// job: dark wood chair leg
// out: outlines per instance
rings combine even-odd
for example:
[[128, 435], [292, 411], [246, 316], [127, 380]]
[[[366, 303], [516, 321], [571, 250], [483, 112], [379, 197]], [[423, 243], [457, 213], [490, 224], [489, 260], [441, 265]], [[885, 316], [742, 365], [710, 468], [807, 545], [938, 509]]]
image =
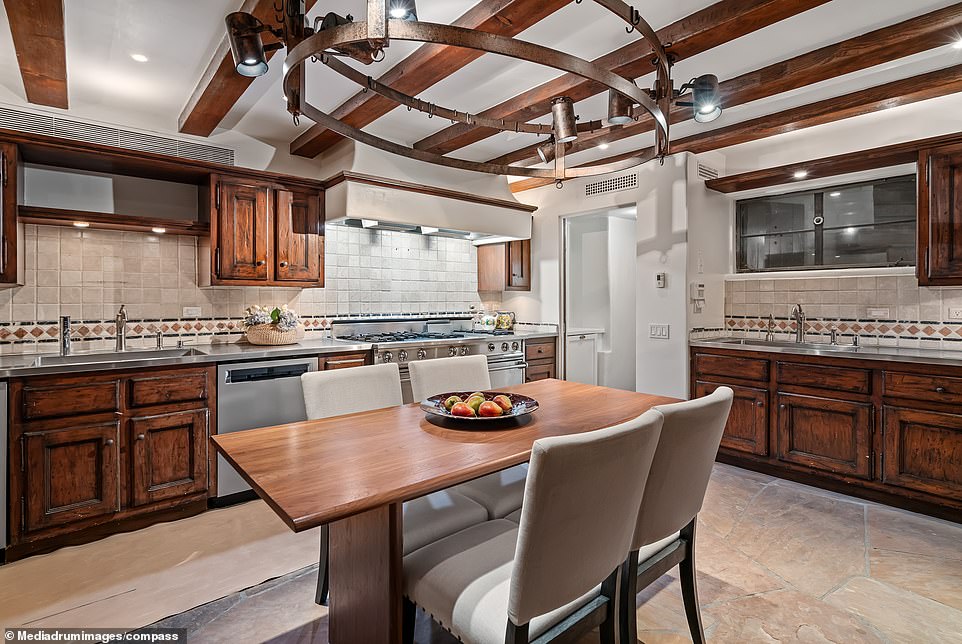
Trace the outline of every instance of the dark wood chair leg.
[[618, 622], [619, 638], [621, 644], [635, 644], [637, 640], [637, 620], [635, 608], [636, 604], [638, 564], [638, 551], [633, 551], [622, 565], [620, 592], [617, 604], [619, 616]]
[[514, 624], [509, 618], [507, 621], [505, 644], [528, 644], [529, 640], [529, 624], [525, 624], [520, 626]]
[[685, 556], [679, 565], [680, 579], [686, 615], [690, 631], [694, 644], [704, 644], [705, 636], [701, 619], [697, 588], [695, 561], [695, 537], [697, 517], [681, 531], [681, 537], [685, 543]]
[[404, 598], [402, 610], [402, 644], [414, 644], [414, 640], [416, 620], [416, 605], [407, 598]]
[[602, 584], [601, 593], [607, 600], [605, 618], [599, 627], [601, 644], [616, 644], [621, 615], [619, 589], [619, 583], [622, 578], [620, 565]]
[[320, 539], [319, 558], [317, 588], [316, 592], [315, 603], [321, 605], [328, 605], [329, 583], [328, 565], [329, 555], [329, 532], [327, 524], [320, 527]]

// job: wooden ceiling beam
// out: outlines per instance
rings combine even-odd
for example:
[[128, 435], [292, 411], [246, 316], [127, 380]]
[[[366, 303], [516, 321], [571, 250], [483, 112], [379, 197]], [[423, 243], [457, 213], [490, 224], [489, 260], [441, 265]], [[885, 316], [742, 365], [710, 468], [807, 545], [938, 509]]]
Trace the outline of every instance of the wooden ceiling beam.
[[[484, 52], [463, 48], [431, 44], [424, 44], [381, 76], [377, 80], [409, 95], [416, 95], [482, 56]], [[454, 25], [506, 36], [516, 35], [568, 4], [570, 0], [482, 0], [453, 23]], [[355, 127], [362, 128], [393, 110], [399, 104], [373, 92], [360, 91], [333, 111], [334, 116]], [[341, 140], [341, 136], [316, 124], [291, 142], [290, 153], [301, 156], [315, 157]]]
[[[672, 152], [702, 153], [887, 109], [956, 93], [962, 92], [962, 64], [892, 82], [756, 118], [725, 127], [699, 133], [672, 142]], [[583, 164], [578, 167], [591, 167], [619, 161], [648, 152], [648, 148], [610, 156]], [[513, 193], [553, 184], [551, 179], [532, 178], [511, 183]]]
[[[951, 6], [821, 48], [765, 67], [722, 82], [720, 88], [723, 106], [729, 108], [773, 96], [949, 44], [955, 41], [962, 26], [962, 2]], [[581, 134], [568, 154], [593, 148], [603, 143], [609, 143], [653, 131], [653, 120], [649, 117], [643, 117], [634, 123], [602, 134]], [[491, 160], [491, 163], [537, 162], [536, 145], [531, 145]], [[669, 116], [673, 124], [691, 119], [691, 108], [674, 106]]]
[[[722, 0], [657, 31], [659, 38], [676, 61], [685, 59], [825, 3], [829, 0]], [[607, 90], [599, 84], [568, 72], [479, 113], [482, 117], [526, 122], [550, 113], [550, 101], [557, 96], [569, 96], [576, 102]], [[654, 71], [652, 49], [646, 40], [640, 39], [596, 59], [592, 62], [627, 78], [636, 79]], [[414, 143], [415, 148], [442, 154], [446, 154], [497, 134], [499, 130], [458, 123]]]
[[[224, 32], [224, 36], [211, 58], [178, 119], [178, 132], [200, 136], [209, 136], [224, 118], [254, 80], [254, 78], [241, 76], [235, 70], [226, 33], [226, 28], [222, 23], [220, 27]], [[266, 24], [275, 24], [274, 0], [246, 0], [239, 10], [250, 13]], [[263, 32], [264, 43], [276, 42], [273, 35], [268, 32]], [[316, 0], [307, 0], [305, 5], [308, 12], [316, 4]], [[268, 60], [277, 52], [268, 50], [265, 55]], [[5, 0], [12, 3], [18, 0]]]
[[63, 0], [3, 0], [16, 53], [27, 101], [34, 104], [68, 109], [68, 98], [63, 4]]

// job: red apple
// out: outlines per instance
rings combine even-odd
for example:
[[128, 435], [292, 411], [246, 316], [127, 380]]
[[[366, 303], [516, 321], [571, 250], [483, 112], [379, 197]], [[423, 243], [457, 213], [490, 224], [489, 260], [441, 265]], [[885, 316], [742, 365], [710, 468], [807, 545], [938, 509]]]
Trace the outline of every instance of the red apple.
[[510, 411], [513, 407], [512, 403], [510, 399], [507, 395], [497, 395], [493, 400], [493, 402], [499, 405], [503, 411]]
[[475, 410], [467, 404], [462, 402], [459, 402], [452, 406], [451, 413], [453, 416], [464, 417], [472, 417], [476, 416]]
[[494, 401], [486, 401], [479, 406], [478, 413], [479, 416], [488, 417], [495, 417], [500, 416], [504, 413], [502, 407]]

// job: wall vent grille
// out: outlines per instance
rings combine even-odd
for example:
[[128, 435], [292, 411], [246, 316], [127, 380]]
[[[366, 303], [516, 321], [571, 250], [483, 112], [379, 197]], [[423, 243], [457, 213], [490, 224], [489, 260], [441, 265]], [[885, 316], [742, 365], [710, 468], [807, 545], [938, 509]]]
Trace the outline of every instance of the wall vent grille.
[[622, 191], [636, 188], [638, 184], [638, 174], [629, 174], [589, 183], [585, 187], [585, 196], [592, 196]]
[[697, 173], [700, 178], [704, 180], [710, 180], [718, 178], [719, 174], [718, 170], [709, 166], [707, 166], [701, 163], [697, 163]]
[[180, 140], [162, 136], [66, 119], [55, 116], [17, 110], [0, 106], [0, 128], [68, 139], [134, 150], [233, 166], [234, 162], [234, 151], [230, 149]]

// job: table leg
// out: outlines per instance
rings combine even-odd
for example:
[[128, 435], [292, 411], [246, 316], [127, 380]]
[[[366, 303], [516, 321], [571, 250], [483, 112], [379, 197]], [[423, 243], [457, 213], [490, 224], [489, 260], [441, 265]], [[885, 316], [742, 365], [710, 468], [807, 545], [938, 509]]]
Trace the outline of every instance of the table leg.
[[354, 644], [360, 642], [375, 644], [401, 642], [402, 586], [402, 515], [400, 503], [393, 503], [329, 524], [330, 551], [328, 564], [330, 572], [329, 637], [331, 644]]

